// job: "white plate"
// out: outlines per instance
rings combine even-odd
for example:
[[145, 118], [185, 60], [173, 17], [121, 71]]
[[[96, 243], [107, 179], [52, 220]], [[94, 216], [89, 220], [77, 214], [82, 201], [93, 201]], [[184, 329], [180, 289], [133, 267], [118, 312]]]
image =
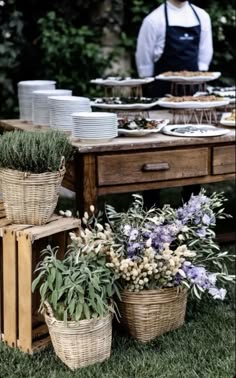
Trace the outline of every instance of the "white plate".
[[[225, 129], [216, 127], [211, 125], [205, 124], [198, 125], [194, 124], [182, 124], [178, 125], [171, 125], [165, 126], [162, 130], [163, 133], [169, 135], [181, 137], [204, 137], [219, 136], [224, 135], [230, 132], [230, 130]], [[196, 131], [191, 132], [191, 131], [183, 133], [176, 130], [174, 129], [178, 129], [189, 128], [189, 127], [193, 127], [197, 129]], [[205, 132], [202, 131], [206, 128], [209, 130]]]
[[174, 108], [184, 109], [188, 108], [191, 109], [210, 108], [211, 108], [228, 105], [229, 103], [229, 99], [224, 99], [217, 101], [200, 101], [198, 102], [190, 101], [176, 102], [164, 101], [164, 98], [161, 98], [158, 102], [157, 100], [157, 105], [168, 108], [171, 108], [176, 109]]
[[236, 122], [232, 120], [233, 121], [225, 119], [226, 118], [230, 116], [231, 115], [230, 111], [229, 113], [223, 113], [222, 117], [220, 121], [220, 124], [227, 126], [231, 126], [234, 127], [236, 126]]
[[221, 76], [221, 72], [210, 72], [213, 74], [210, 76], [200, 76], [202, 75], [196, 76], [188, 76], [190, 77], [182, 76], [166, 76], [162, 74], [159, 75], [155, 77], [156, 79], [168, 81], [178, 82], [182, 81], [183, 82], [189, 82], [194, 83], [194, 82], [198, 83], [205, 82], [217, 79], [218, 78]]
[[94, 107], [106, 109], [149, 109], [153, 107], [154, 106], [159, 104], [159, 100], [158, 100], [151, 103], [145, 104], [141, 103], [127, 104], [111, 104], [101, 103], [91, 102], [90, 105]]
[[154, 77], [144, 78], [139, 78], [135, 79], [129, 78], [128, 77], [122, 80], [118, 80], [114, 77], [105, 79], [99, 78], [92, 80], [90, 80], [90, 83], [102, 85], [107, 86], [134, 86], [141, 85], [147, 83], [153, 82], [155, 79]]
[[72, 138], [79, 140], [79, 142], [89, 144], [94, 144], [105, 143], [110, 141], [115, 138], [112, 138], [114, 137], [107, 139], [99, 139], [101, 138], [95, 139], [81, 139], [77, 137], [72, 136], [74, 137]]
[[[156, 133], [161, 131], [163, 127], [167, 125], [170, 122], [168, 121], [170, 120], [166, 119], [158, 125], [157, 128], [153, 129], [136, 129], [130, 130], [119, 128], [118, 129], [118, 133], [119, 135], [128, 136], [144, 136], [148, 135], [152, 133]], [[154, 121], [158, 121], [158, 119], [149, 119], [147, 120]]]

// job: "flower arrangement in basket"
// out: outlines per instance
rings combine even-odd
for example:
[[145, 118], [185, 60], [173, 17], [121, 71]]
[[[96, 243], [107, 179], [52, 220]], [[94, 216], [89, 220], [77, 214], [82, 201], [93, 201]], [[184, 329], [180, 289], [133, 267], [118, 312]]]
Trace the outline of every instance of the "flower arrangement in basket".
[[115, 312], [115, 304], [112, 298], [115, 293], [119, 296], [119, 288], [116, 282], [117, 274], [107, 266], [107, 254], [113, 247], [113, 241], [111, 229], [108, 225], [104, 229], [93, 213], [94, 209], [91, 205], [92, 216], [90, 218], [86, 212], [83, 218], [85, 224], [75, 233], [70, 233], [72, 242], [67, 251], [63, 260], [56, 259], [57, 250], [48, 247], [42, 253], [44, 257], [36, 269], [37, 276], [32, 285], [32, 291], [39, 286], [41, 298], [40, 310], [44, 313], [54, 349], [58, 357], [71, 369], [75, 369], [100, 362], [110, 357], [112, 336], [112, 317]]
[[16, 131], [4, 133], [0, 138], [0, 178], [2, 189], [3, 199], [6, 212], [6, 217], [13, 223], [18, 223], [39, 225], [47, 223], [52, 215], [57, 204], [60, 186], [65, 173], [65, 163], [71, 155], [72, 151], [72, 147], [66, 135], [55, 130], [50, 130], [43, 132], [38, 131], [30, 132]]
[[211, 197], [207, 197], [203, 189], [198, 196], [192, 195], [189, 201], [176, 210], [167, 205], [160, 209], [153, 207], [148, 210], [144, 209], [142, 196], [134, 194], [134, 201], [126, 212], [119, 213], [110, 205], [106, 206], [107, 217], [113, 230], [116, 235], [117, 247], [110, 251], [110, 261], [109, 265], [120, 277], [120, 281], [123, 288], [120, 304], [121, 322], [129, 331], [132, 335], [141, 341], [146, 342], [166, 332], [180, 327], [184, 322], [188, 291], [200, 299], [202, 294], [206, 291], [216, 299], [224, 299], [226, 291], [221, 285], [221, 281], [231, 281], [235, 278], [229, 275], [224, 261], [231, 258], [227, 252], [221, 252], [214, 239], [215, 235], [213, 229], [217, 218], [223, 218], [227, 216], [223, 211], [222, 206], [224, 199], [222, 194], [213, 193]]

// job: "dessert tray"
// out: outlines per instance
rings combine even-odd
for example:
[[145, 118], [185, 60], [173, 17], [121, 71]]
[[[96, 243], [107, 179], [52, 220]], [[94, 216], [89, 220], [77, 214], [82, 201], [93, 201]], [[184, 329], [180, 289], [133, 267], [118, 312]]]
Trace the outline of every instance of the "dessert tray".
[[223, 113], [220, 121], [220, 124], [227, 126], [230, 126], [235, 127], [236, 125], [236, 116], [235, 109], [234, 111], [230, 113], [231, 112], [227, 113]]
[[236, 95], [236, 87], [213, 87], [209, 86], [208, 85], [206, 94], [211, 94], [223, 98], [221, 97], [228, 98], [230, 101], [230, 103], [235, 103]]
[[91, 102], [91, 106], [99, 108], [108, 109], [148, 109], [156, 105], [157, 105], [159, 100], [156, 98], [134, 97], [105, 97], [103, 98], [97, 98], [92, 100]]
[[198, 83], [205, 82], [217, 79], [221, 76], [221, 72], [208, 72], [202, 71], [204, 72], [198, 71], [167, 71], [155, 77], [156, 79], [169, 81], [188, 82], [194, 83], [194, 82]]
[[213, 108], [221, 106], [228, 105], [229, 103], [229, 99], [221, 98], [211, 95], [207, 96], [179, 96], [173, 97], [175, 96], [166, 97], [162, 98], [157, 101], [157, 105], [168, 108], [179, 109], [187, 109], [185, 108], [194, 109], [198, 109], [202, 108], [204, 109], [209, 108]]
[[118, 133], [119, 135], [128, 136], [138, 136], [136, 137], [148, 135], [152, 133], [156, 133], [161, 131], [161, 129], [169, 123], [169, 119], [159, 119], [139, 118], [131, 120], [128, 120], [128, 118], [118, 118]]
[[136, 86], [153, 82], [155, 79], [154, 77], [142, 78], [120, 77], [122, 76], [113, 77], [111, 76], [112, 77], [103, 78], [99, 78], [91, 80], [90, 79], [90, 83], [107, 86]]
[[223, 128], [218, 128], [214, 126], [206, 124], [200, 124], [202, 125], [194, 124], [181, 124], [179, 125], [169, 125], [165, 126], [162, 130], [163, 133], [168, 135], [184, 137], [206, 137], [219, 136], [224, 135], [230, 132], [231, 131]]

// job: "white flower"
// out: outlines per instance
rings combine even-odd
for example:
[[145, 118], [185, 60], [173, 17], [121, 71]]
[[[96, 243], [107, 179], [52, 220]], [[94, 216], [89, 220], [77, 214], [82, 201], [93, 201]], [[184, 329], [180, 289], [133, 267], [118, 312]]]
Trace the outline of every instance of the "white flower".
[[147, 248], [148, 247], [151, 247], [152, 241], [152, 240], [153, 239], [149, 238], [146, 243]]
[[65, 215], [65, 212], [62, 210], [61, 211], [60, 209], [59, 214], [63, 216]]
[[101, 224], [97, 223], [96, 226], [98, 230], [99, 231], [103, 231], [104, 228], [103, 227]]
[[227, 22], [227, 18], [224, 16], [223, 15], [220, 19], [220, 21], [222, 24], [226, 24]]
[[72, 217], [72, 212], [70, 210], [66, 210], [65, 215], [67, 217]]
[[184, 238], [184, 237], [181, 233], [180, 235], [179, 233], [178, 238], [180, 241], [185, 239]]
[[5, 4], [5, 2], [4, 1], [0, 1], [0, 6], [2, 6], [2, 8]]
[[182, 231], [183, 232], [188, 232], [189, 228], [187, 226], [183, 226]]
[[124, 234], [125, 236], [129, 236], [131, 227], [130, 225], [125, 225], [124, 228]]
[[95, 207], [92, 205], [90, 205], [90, 211], [93, 213], [95, 211]]

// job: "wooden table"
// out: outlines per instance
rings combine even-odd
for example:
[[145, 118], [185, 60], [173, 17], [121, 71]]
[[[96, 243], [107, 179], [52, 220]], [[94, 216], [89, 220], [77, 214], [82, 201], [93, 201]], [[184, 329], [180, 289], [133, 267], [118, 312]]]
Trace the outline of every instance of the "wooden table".
[[[85, 144], [72, 139], [72, 143], [76, 150], [75, 158], [69, 165], [62, 185], [76, 193], [77, 207], [81, 213], [92, 204], [96, 204], [98, 196], [116, 193], [123, 193], [196, 184], [203, 184], [231, 180], [235, 179], [235, 129], [231, 128], [229, 134], [219, 137], [199, 138], [175, 137], [164, 135], [160, 133], [143, 137], [130, 138], [124, 137], [118, 137], [107, 143]], [[1, 120], [0, 129], [9, 130], [17, 129], [26, 130], [35, 130], [35, 126], [18, 120]], [[168, 118], [168, 112], [158, 111], [151, 117]], [[38, 129], [44, 130], [48, 127], [42, 127]]]

